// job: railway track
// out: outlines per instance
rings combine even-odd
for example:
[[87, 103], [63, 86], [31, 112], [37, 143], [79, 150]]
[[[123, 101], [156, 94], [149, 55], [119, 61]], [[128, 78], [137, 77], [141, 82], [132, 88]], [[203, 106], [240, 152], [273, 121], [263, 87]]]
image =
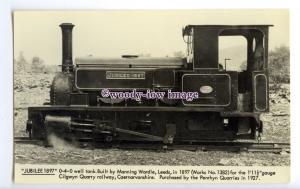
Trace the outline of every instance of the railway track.
[[[203, 141], [187, 142], [177, 143], [166, 145], [161, 143], [155, 142], [139, 142], [105, 143], [97, 141], [90, 138], [80, 138], [75, 144], [77, 147], [94, 149], [99, 148], [107, 148], [130, 149], [158, 150], [162, 151], [173, 150], [206, 151], [219, 151], [242, 152], [264, 152], [277, 153], [286, 152], [290, 153], [290, 143], [257, 142], [251, 142], [229, 141]], [[45, 146], [50, 146], [44, 142], [46, 141], [38, 140], [33, 140], [27, 137], [14, 137], [14, 142], [20, 144], [29, 144]]]

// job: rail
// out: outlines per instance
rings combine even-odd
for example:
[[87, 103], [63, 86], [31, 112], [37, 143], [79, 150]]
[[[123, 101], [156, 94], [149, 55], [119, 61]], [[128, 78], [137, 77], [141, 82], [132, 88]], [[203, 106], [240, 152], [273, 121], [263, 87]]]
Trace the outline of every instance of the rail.
[[[102, 141], [98, 141], [92, 138], [79, 138], [77, 144], [76, 142], [77, 147], [85, 148], [89, 147], [93, 149], [100, 148], [107, 148], [130, 149], [153, 150], [174, 150], [205, 151], [219, 151], [242, 152], [263, 152], [278, 153], [285, 152], [290, 153], [290, 143], [266, 142], [251, 142], [229, 141], [206, 141], [184, 142], [165, 145], [160, 142], [147, 141], [133, 142], [129, 142], [125, 141], [121, 142], [114, 142], [106, 143]], [[48, 146], [48, 143], [42, 140], [33, 140], [28, 137], [14, 137], [14, 142], [18, 144], [31, 144]]]

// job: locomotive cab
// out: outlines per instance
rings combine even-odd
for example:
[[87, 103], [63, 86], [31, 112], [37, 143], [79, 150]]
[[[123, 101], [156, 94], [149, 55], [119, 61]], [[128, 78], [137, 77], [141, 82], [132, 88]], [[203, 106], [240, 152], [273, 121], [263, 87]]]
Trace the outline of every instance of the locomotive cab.
[[[234, 125], [237, 131], [237, 135], [241, 136], [251, 131], [253, 139], [257, 130], [261, 133], [263, 127], [259, 117], [261, 112], [265, 112], [269, 111], [268, 76], [268, 32], [270, 25], [207, 25], [203, 26], [195, 25], [189, 25], [184, 28], [182, 33], [187, 45], [187, 55], [188, 65], [196, 72], [192, 75], [187, 74], [186, 84], [183, 77], [183, 90], [189, 90], [194, 89], [200, 85], [207, 86], [215, 90], [210, 95], [206, 94], [200, 95], [200, 99], [196, 105], [195, 101], [187, 105], [200, 106], [208, 106], [223, 107], [223, 115], [228, 117], [229, 125]], [[246, 69], [241, 71], [237, 70], [234, 71], [226, 69], [226, 61], [231, 59], [225, 59], [225, 69], [219, 61], [220, 38], [225, 36], [239, 36], [245, 39], [246, 43], [246, 56], [244, 61], [246, 64]]]

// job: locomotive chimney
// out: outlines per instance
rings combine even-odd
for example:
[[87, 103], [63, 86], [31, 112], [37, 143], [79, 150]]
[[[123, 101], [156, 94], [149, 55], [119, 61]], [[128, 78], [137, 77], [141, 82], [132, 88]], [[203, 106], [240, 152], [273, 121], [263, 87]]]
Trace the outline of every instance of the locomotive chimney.
[[69, 73], [73, 71], [73, 67], [72, 52], [72, 28], [73, 30], [74, 25], [70, 23], [63, 23], [60, 25], [62, 32], [62, 72]]

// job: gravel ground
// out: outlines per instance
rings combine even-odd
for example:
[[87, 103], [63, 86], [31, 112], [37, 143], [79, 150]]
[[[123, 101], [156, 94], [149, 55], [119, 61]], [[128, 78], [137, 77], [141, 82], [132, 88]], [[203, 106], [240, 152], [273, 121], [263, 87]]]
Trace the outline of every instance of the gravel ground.
[[[285, 166], [290, 165], [290, 154], [285, 152], [279, 154], [269, 153], [248, 153], [222, 152], [218, 151], [208, 152], [198, 151], [194, 152], [182, 150], [178, 150], [163, 152], [144, 150], [97, 149], [91, 150], [76, 148], [67, 144], [62, 141], [56, 140], [61, 144], [51, 148], [46, 148], [41, 146], [22, 144], [15, 144], [15, 163], [22, 163], [47, 164], [100, 164], [107, 165], [111, 164], [130, 165], [195, 165], [212, 166], [217, 165], [252, 166]], [[26, 136], [25, 128], [27, 117], [27, 107], [41, 105], [45, 102], [49, 102], [49, 95], [50, 85], [54, 74], [23, 73], [14, 75], [14, 132], [15, 136]], [[261, 140], [266, 141], [289, 142], [290, 138], [289, 85], [282, 85], [276, 92], [270, 91], [270, 113], [265, 114], [261, 117], [264, 123], [264, 133]]]

